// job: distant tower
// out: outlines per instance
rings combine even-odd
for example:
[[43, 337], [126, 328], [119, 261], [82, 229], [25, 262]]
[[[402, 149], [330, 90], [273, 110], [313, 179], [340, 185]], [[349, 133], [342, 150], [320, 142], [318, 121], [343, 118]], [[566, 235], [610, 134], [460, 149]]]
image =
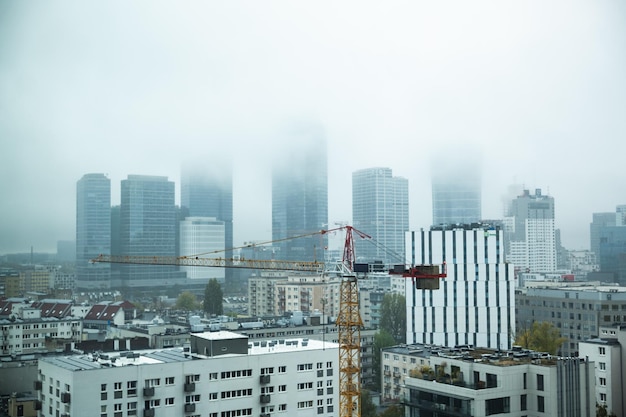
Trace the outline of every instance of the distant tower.
[[534, 195], [525, 189], [522, 194], [512, 201], [511, 210], [505, 222], [507, 226], [506, 230], [507, 240], [507, 260], [523, 271], [534, 272], [554, 272], [557, 266], [554, 198], [543, 194], [540, 189], [536, 189]]
[[391, 168], [370, 168], [354, 172], [352, 176], [352, 215], [354, 227], [372, 237], [380, 245], [375, 245], [370, 242], [358, 239], [355, 242], [355, 251], [359, 262], [366, 262], [381, 261], [386, 264], [404, 263], [404, 244], [405, 234], [408, 230], [408, 180], [400, 177], [393, 177]]
[[102, 263], [89, 264], [89, 261], [101, 254], [111, 254], [111, 191], [110, 180], [103, 174], [85, 174], [77, 183], [76, 194], [76, 285], [78, 289], [101, 289], [110, 287], [111, 273], [110, 264]]
[[448, 224], [466, 224], [478, 222], [482, 219], [481, 210], [481, 180], [480, 160], [477, 153], [469, 149], [454, 149], [436, 156], [432, 162], [432, 199], [433, 225]]
[[616, 212], [606, 212], [602, 213], [592, 213], [592, 222], [590, 225], [590, 247], [591, 251], [595, 253], [596, 257], [600, 255], [600, 246], [601, 234], [602, 228], [609, 226], [617, 226], [616, 217]]
[[[176, 256], [176, 234], [175, 187], [174, 182], [168, 181], [167, 177], [155, 176], [129, 175], [121, 184], [120, 226], [120, 243], [122, 255]], [[177, 271], [175, 266], [120, 265], [122, 284], [129, 287], [149, 287], [170, 286], [176, 284], [176, 279], [185, 276]]]
[[429, 291], [416, 289], [410, 279], [406, 281], [407, 317], [407, 343], [437, 344], [452, 347], [469, 344], [478, 347], [487, 347], [495, 349], [510, 349], [515, 332], [514, 265], [504, 262], [503, 233], [499, 226], [482, 225], [474, 228], [466, 225], [465, 227], [448, 226], [444, 228], [433, 226], [430, 230], [415, 231], [407, 234], [407, 263], [412, 265], [447, 264], [447, 277], [441, 280], [441, 289]]
[[[181, 179], [181, 207], [190, 217], [211, 217], [223, 222], [225, 231], [222, 249], [233, 249], [233, 175], [232, 160], [228, 156], [220, 159], [214, 158], [203, 160], [188, 161], [183, 165]], [[236, 274], [234, 268], [226, 268], [222, 276], [228, 284], [232, 284]], [[233, 250], [228, 250], [221, 255], [225, 258], [233, 258]], [[196, 253], [186, 253], [181, 245], [180, 255], [193, 255]]]
[[[326, 138], [322, 128], [314, 125], [306, 125], [292, 130], [289, 135], [289, 144], [284, 148], [279, 160], [274, 162], [272, 177], [272, 240], [279, 240], [294, 236], [316, 232], [328, 227], [328, 188]], [[324, 261], [324, 251], [327, 246], [327, 236], [316, 235], [312, 237], [281, 241], [275, 245], [279, 250], [275, 257], [282, 260]]]
[[[224, 253], [225, 231], [224, 222], [220, 221], [213, 217], [188, 217], [180, 222], [180, 249], [181, 253], [192, 254], [204, 254], [203, 257], [212, 258], [224, 258]], [[223, 284], [225, 277], [225, 270], [229, 270], [229, 268], [202, 268], [190, 266], [192, 267], [181, 267], [181, 270], [186, 272], [188, 280], [192, 284], [196, 283], [204, 285], [213, 277]]]

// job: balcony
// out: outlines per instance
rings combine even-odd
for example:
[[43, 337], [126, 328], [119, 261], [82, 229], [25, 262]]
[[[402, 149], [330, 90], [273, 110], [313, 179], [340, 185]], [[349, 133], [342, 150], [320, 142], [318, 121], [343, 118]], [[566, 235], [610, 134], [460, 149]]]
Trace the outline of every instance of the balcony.
[[261, 375], [260, 378], [260, 383], [262, 384], [266, 384], [270, 382], [270, 375]]
[[260, 396], [260, 403], [265, 404], [269, 403], [271, 398], [270, 395], [266, 394]]
[[143, 413], [143, 417], [154, 417], [155, 415], [155, 410], [153, 409], [144, 409]]
[[186, 413], [195, 412], [196, 408], [196, 407], [195, 403], [189, 403], [184, 405], [184, 410]]
[[190, 392], [194, 392], [195, 390], [195, 383], [185, 383], [184, 386], [184, 392], [188, 393]]
[[155, 395], [155, 391], [154, 387], [145, 387], [143, 390], [143, 396], [146, 397], [151, 397]]
[[69, 392], [65, 392], [61, 393], [61, 402], [64, 403], [70, 403], [70, 399], [71, 397]]

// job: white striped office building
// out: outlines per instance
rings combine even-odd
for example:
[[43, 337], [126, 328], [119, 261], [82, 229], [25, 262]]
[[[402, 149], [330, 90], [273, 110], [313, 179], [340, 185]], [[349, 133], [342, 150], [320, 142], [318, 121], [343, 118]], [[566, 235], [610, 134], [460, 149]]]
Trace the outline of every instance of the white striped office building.
[[500, 225], [475, 223], [470, 225], [435, 226], [428, 230], [412, 231], [407, 233], [406, 246], [407, 262], [413, 265], [441, 265], [445, 262], [447, 269], [447, 277], [442, 279], [438, 290], [417, 290], [410, 279], [406, 283], [407, 319], [407, 343], [435, 344], [451, 347], [462, 345], [470, 345], [495, 349], [511, 349], [515, 331], [514, 266], [505, 262], [503, 232]]

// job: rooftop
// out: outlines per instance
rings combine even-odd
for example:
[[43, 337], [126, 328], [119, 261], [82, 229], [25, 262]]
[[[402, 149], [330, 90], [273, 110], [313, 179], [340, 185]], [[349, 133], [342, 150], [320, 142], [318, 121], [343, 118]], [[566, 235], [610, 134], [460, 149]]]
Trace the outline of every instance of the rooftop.
[[[213, 358], [194, 353], [190, 353], [183, 348], [169, 348], [165, 349], [155, 349], [140, 351], [130, 351], [84, 354], [78, 354], [67, 356], [42, 357], [41, 361], [49, 363], [71, 371], [77, 371], [126, 366], [132, 366], [189, 361], [194, 360], [212, 360]], [[336, 343], [304, 339], [282, 339], [274, 341], [257, 341], [248, 343], [248, 355], [258, 355], [311, 350], [334, 349], [339, 348]], [[222, 332], [208, 332], [193, 335], [201, 336], [207, 340], [245, 339], [246, 336], [230, 332], [220, 331]], [[222, 354], [219, 358], [226, 356]]]

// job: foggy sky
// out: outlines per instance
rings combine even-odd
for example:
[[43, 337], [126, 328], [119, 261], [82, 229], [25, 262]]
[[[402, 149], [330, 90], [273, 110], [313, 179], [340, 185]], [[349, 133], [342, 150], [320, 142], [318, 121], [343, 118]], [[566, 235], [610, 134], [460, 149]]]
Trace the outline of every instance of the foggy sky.
[[555, 198], [556, 220], [565, 246], [571, 249], [588, 248], [591, 213], [613, 211], [617, 204], [626, 204], [624, 158], [626, 147], [626, 3], [618, 1], [517, 1], [298, 2], [284, 1], [241, 2], [81, 1], [32, 2], [4, 1], [0, 5], [0, 252], [56, 250], [56, 241], [75, 239], [75, 182], [86, 173], [105, 172], [112, 181], [112, 204], [119, 204], [120, 181], [130, 174], [163, 175], [176, 182], [179, 201], [181, 162], [191, 157], [218, 158], [232, 150], [234, 167], [234, 242], [271, 239], [271, 205], [270, 160], [279, 155], [291, 122], [323, 125], [329, 149], [329, 221], [351, 221], [351, 172], [380, 165], [409, 180], [411, 229], [431, 225], [430, 154], [460, 144], [480, 149], [483, 173], [483, 218], [502, 217], [502, 197], [511, 183], [541, 189]]

